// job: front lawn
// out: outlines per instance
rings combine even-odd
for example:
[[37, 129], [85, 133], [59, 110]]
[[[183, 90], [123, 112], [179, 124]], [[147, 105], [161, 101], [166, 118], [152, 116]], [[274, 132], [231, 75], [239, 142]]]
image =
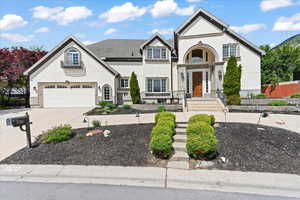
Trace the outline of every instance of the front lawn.
[[71, 139], [57, 143], [58, 142], [44, 143], [38, 143], [36, 147], [31, 149], [24, 148], [4, 160], [0, 162], [2, 164], [52, 164], [75, 165], [100, 165], [133, 166], [158, 166], [163, 167], [166, 165], [166, 161], [154, 158], [151, 154], [149, 149], [150, 137], [150, 133], [154, 125], [152, 124], [136, 124], [134, 125], [123, 125], [107, 126], [100, 128], [103, 130], [109, 130], [110, 132], [109, 137], [104, 137], [104, 134], [100, 134], [91, 136], [85, 136], [86, 133], [90, 131], [85, 128], [77, 129], [73, 130], [74, 135]]

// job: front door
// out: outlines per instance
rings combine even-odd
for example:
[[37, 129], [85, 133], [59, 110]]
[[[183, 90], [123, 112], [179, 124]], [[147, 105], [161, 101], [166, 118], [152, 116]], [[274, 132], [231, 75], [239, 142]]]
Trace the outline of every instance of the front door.
[[202, 97], [202, 72], [193, 72], [193, 96], [196, 97]]

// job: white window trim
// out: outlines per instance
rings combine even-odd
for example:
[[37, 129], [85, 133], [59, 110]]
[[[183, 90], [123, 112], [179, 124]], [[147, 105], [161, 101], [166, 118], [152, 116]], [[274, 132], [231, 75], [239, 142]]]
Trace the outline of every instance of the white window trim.
[[[147, 77], [146, 80], [146, 90], [144, 90], [148, 92], [146, 93], [168, 93], [169, 91], [168, 82], [168, 78], [166, 77], [157, 77], [151, 78], [153, 77]], [[154, 82], [153, 80], [160, 80], [160, 88], [161, 92], [154, 92]], [[165, 80], [166, 82], [166, 91], [162, 92], [162, 80]], [[148, 86], [148, 80], [152, 80], [152, 90], [152, 91], [147, 90], [149, 89]]]
[[[232, 56], [236, 57], [240, 57], [240, 51], [239, 44], [237, 43], [233, 43], [229, 44], [223, 44], [223, 58], [226, 59]], [[231, 55], [231, 50], [233, 46], [236, 46], [236, 55]], [[228, 54], [229, 55], [225, 56], [224, 51], [225, 46], [228, 46]]]
[[[105, 101], [111, 101], [112, 99], [112, 92], [113, 94], [112, 87], [109, 85], [107, 84], [103, 86], [102, 89], [102, 99]], [[109, 90], [109, 97], [107, 100], [105, 97], [105, 88], [108, 88]]]
[[[79, 51], [76, 49], [72, 48], [68, 50], [67, 49], [65, 63], [68, 65], [75, 66], [79, 66], [81, 62], [81, 55]], [[78, 57], [78, 63], [74, 63], [74, 55], [77, 55]], [[69, 63], [69, 55], [71, 55], [71, 60]]]
[[[156, 46], [150, 46], [152, 47], [148, 47], [146, 48], [145, 59], [148, 60], [168, 60], [168, 51], [166, 47]], [[154, 49], [160, 49], [160, 57], [158, 58], [154, 58]], [[166, 57], [164, 59], [162, 56], [162, 49], [165, 49], [166, 53]], [[151, 54], [151, 58], [148, 57], [148, 51], [149, 49], [153, 50], [150, 52], [152, 52]]]
[[[124, 89], [128, 89], [129, 87], [129, 78], [121, 78], [120, 81], [120, 88]], [[122, 80], [127, 80], [127, 87], [123, 87], [122, 84]]]

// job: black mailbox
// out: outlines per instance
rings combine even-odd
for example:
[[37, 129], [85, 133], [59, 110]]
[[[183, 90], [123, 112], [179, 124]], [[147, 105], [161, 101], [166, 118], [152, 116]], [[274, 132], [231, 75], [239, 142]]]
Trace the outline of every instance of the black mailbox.
[[14, 127], [18, 127], [24, 125], [28, 122], [28, 118], [27, 116], [23, 116], [21, 117], [17, 117], [11, 118], [7, 120], [7, 124], [12, 125]]

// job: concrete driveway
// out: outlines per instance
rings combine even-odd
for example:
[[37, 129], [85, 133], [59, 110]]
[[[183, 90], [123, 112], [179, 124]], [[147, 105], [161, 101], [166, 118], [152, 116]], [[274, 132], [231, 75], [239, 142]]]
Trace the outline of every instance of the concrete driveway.
[[22, 116], [27, 112], [29, 113], [30, 119], [33, 123], [31, 126], [32, 137], [38, 136], [44, 131], [54, 126], [62, 124], [69, 124], [76, 128], [87, 126], [83, 123], [84, 113], [92, 108], [70, 108], [48, 109], [42, 109], [36, 108], [34, 109], [26, 109], [14, 110], [0, 111], [0, 160], [1, 160], [25, 146], [26, 146], [26, 140], [25, 133], [16, 128], [6, 126], [6, 119], [11, 117]]

